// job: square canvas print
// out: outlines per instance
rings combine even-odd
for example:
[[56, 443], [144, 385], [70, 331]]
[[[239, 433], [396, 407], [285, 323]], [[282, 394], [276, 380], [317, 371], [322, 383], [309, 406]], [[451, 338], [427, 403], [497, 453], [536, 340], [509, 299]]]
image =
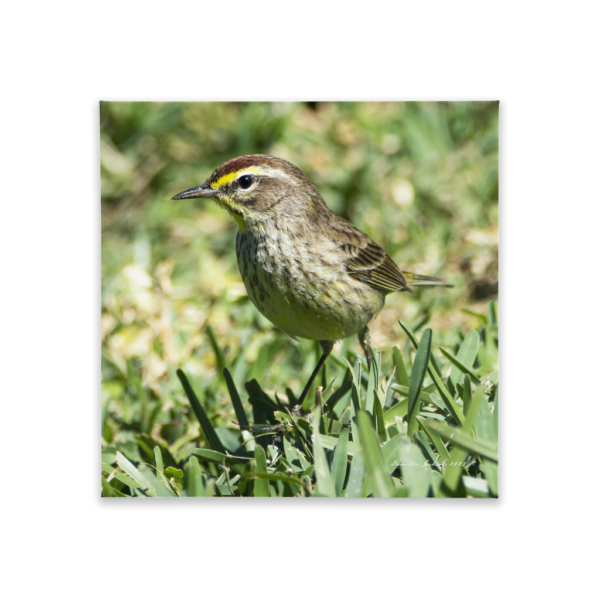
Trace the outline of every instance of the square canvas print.
[[100, 102], [102, 255], [101, 279], [101, 493], [103, 497], [369, 497], [498, 498], [498, 102]]

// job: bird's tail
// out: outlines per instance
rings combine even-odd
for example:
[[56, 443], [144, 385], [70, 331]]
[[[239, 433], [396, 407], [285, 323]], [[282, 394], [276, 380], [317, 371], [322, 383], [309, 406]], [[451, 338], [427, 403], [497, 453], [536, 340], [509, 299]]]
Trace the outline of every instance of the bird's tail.
[[413, 286], [436, 286], [455, 287], [450, 283], [442, 279], [430, 276], [416, 274], [406, 271], [402, 271], [407, 283]]

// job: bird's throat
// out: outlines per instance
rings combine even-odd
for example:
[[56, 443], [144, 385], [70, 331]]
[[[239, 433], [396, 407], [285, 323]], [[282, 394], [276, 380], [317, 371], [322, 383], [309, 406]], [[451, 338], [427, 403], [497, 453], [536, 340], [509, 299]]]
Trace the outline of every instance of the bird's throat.
[[240, 232], [244, 232], [246, 228], [246, 226], [243, 217], [239, 214], [235, 212], [230, 209], [228, 209], [228, 211], [234, 219], [236, 222], [239, 228]]
[[227, 198], [228, 199], [223, 200], [219, 198], [213, 198], [214, 201], [222, 208], [226, 209], [236, 222], [239, 228], [240, 232], [244, 233], [246, 226], [244, 220], [241, 214], [235, 210], [235, 207], [232, 207], [233, 201]]

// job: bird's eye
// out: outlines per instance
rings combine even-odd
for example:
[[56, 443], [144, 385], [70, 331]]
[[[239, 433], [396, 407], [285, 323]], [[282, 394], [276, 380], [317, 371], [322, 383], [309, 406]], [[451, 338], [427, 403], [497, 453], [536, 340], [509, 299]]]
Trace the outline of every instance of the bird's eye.
[[254, 181], [253, 177], [250, 175], [244, 175], [239, 178], [238, 182], [240, 187], [245, 190], [250, 188]]

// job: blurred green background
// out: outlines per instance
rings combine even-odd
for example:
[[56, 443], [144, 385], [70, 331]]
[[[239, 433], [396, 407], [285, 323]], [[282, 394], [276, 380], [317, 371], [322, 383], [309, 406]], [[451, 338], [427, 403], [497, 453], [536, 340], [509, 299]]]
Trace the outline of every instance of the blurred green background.
[[[331, 209], [354, 223], [382, 246], [402, 269], [447, 278], [456, 288], [421, 290], [416, 299], [404, 294], [389, 295], [384, 310], [372, 327], [372, 342], [384, 353], [400, 341], [399, 317], [414, 325], [428, 319], [437, 339], [451, 345], [461, 339], [461, 332], [480, 325], [474, 313], [485, 314], [487, 301], [498, 296], [498, 102], [386, 103], [172, 103], [104, 102], [100, 103], [102, 212], [102, 427], [106, 461], [117, 446], [133, 460], [140, 459], [133, 434], [140, 433], [164, 440], [174, 452], [195, 446], [200, 433], [173, 370], [180, 367], [186, 371], [217, 426], [229, 426], [234, 415], [219, 371], [227, 364], [238, 386], [256, 376], [264, 388], [282, 392], [287, 385], [299, 393], [319, 354], [313, 341], [293, 342], [261, 316], [247, 298], [235, 260], [236, 225], [227, 213], [208, 201], [170, 201], [171, 196], [203, 182], [222, 162], [243, 154], [268, 153], [291, 161], [312, 179]], [[353, 338], [336, 347], [335, 351], [359, 352], [358, 342]]]

